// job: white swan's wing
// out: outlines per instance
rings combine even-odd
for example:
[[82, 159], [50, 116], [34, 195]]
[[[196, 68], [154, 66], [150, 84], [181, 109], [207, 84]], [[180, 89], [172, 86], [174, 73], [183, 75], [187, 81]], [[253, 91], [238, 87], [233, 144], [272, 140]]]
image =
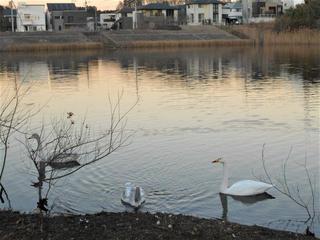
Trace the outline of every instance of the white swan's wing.
[[121, 200], [124, 204], [129, 205], [135, 208], [137, 208], [141, 206], [145, 201], [145, 194], [142, 188], [140, 186], [140, 196], [138, 200], [136, 201], [135, 199], [136, 187], [134, 186], [130, 183], [126, 183], [125, 186], [125, 188], [122, 194], [121, 199]]
[[128, 183], [125, 184], [125, 188], [122, 194], [121, 200], [124, 202], [128, 204], [131, 204], [132, 200], [132, 196], [133, 188], [132, 184], [128, 182]]
[[263, 193], [272, 187], [274, 187], [272, 185], [262, 182], [250, 180], [244, 180], [235, 183], [231, 186], [224, 192], [225, 194], [241, 196], [250, 196], [259, 194]]

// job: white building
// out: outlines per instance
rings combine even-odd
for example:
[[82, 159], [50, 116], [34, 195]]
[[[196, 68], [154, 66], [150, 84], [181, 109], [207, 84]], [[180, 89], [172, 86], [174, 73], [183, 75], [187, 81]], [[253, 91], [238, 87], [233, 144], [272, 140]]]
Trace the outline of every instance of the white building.
[[221, 24], [222, 22], [222, 2], [215, 0], [192, 0], [186, 4], [187, 24], [190, 25], [216, 24]]
[[102, 29], [110, 29], [114, 23], [116, 19], [116, 13], [101, 13], [100, 16], [100, 25]]
[[39, 31], [45, 31], [46, 29], [45, 14], [45, 5], [37, 4], [28, 4], [20, 3], [17, 8], [17, 30], [18, 32]]

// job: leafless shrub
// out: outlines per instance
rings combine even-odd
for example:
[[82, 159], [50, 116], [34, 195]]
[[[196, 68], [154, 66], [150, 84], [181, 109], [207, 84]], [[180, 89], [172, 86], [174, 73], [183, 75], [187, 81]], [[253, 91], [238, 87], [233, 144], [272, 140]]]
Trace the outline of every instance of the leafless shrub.
[[[81, 169], [105, 158], [122, 147], [127, 145], [131, 134], [125, 130], [126, 126], [128, 113], [132, 110], [136, 103], [124, 112], [121, 111], [120, 104], [123, 95], [119, 93], [115, 104], [113, 104], [109, 96], [109, 101], [110, 111], [105, 122], [104, 129], [98, 132], [92, 132], [93, 130], [84, 118], [80, 123], [75, 118], [72, 112], [67, 113], [67, 116], [61, 119], [52, 121], [49, 127], [43, 125], [40, 132], [37, 134], [27, 135], [24, 143], [29, 157], [36, 171], [37, 181], [33, 183], [34, 187], [38, 188], [38, 208], [42, 211], [47, 211], [47, 200], [49, 192], [53, 184], [58, 180], [75, 173]], [[37, 139], [37, 148], [33, 147], [33, 142], [32, 138]], [[46, 194], [43, 193], [43, 187], [46, 183]]]
[[9, 146], [10, 140], [13, 134], [17, 132], [22, 133], [22, 129], [26, 124], [30, 118], [38, 112], [31, 106], [27, 106], [23, 104], [25, 98], [29, 92], [31, 87], [23, 87], [24, 78], [19, 84], [16, 78], [15, 78], [12, 86], [1, 90], [0, 95], [0, 152], [2, 153], [0, 156], [0, 199], [3, 204], [4, 200], [3, 195], [4, 193], [10, 208], [11, 206], [8, 194], [4, 187], [3, 182], [2, 182], [7, 161], [8, 157]]
[[[276, 190], [287, 197], [300, 207], [303, 208], [307, 215], [307, 218], [303, 221], [307, 226], [306, 232], [309, 232], [309, 227], [313, 226], [315, 218], [317, 217], [316, 202], [317, 201], [315, 188], [316, 184], [315, 181], [307, 166], [307, 158], [306, 156], [303, 162], [300, 166], [304, 171], [307, 182], [304, 182], [303, 185], [295, 184], [289, 184], [288, 177], [288, 172], [287, 170], [291, 153], [293, 152], [291, 147], [287, 156], [283, 162], [281, 168], [281, 173], [280, 177], [273, 177], [270, 172], [267, 168], [265, 157], [265, 145], [263, 145], [261, 160], [265, 176], [259, 179], [273, 185]], [[302, 189], [307, 190], [309, 197], [302, 196]], [[307, 185], [307, 187], [304, 186]]]

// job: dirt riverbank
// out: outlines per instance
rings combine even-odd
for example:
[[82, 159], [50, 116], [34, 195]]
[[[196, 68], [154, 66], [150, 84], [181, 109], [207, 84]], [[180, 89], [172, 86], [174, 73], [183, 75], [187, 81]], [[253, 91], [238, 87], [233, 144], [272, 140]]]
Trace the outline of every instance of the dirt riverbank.
[[203, 219], [189, 216], [165, 214], [160, 213], [156, 214], [144, 213], [101, 213], [89, 215], [56, 216], [48, 218], [44, 218], [43, 233], [40, 232], [39, 219], [39, 215], [25, 214], [21, 214], [17, 212], [5, 211], [0, 211], [0, 240], [9, 239], [76, 239], [143, 239], [197, 239], [202, 240], [209, 239], [232, 240], [253, 239], [258, 240], [297, 239], [301, 240], [314, 239], [313, 237], [294, 233], [273, 230], [256, 226], [247, 226], [216, 220]]

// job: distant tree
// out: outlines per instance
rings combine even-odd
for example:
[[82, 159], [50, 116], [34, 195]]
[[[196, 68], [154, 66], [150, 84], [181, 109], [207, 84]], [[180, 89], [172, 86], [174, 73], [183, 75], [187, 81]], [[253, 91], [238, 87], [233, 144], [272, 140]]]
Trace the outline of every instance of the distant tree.
[[123, 8], [124, 6], [123, 2], [121, 1], [119, 1], [117, 5], [116, 10], [119, 10]]
[[94, 6], [87, 6], [87, 13], [88, 17], [96, 17], [97, 13], [97, 8]]
[[289, 9], [283, 16], [279, 17], [276, 21], [275, 27], [276, 31], [289, 30], [293, 30], [301, 28], [320, 28], [320, 1], [318, 0], [306, 0], [305, 3], [307, 4], [300, 4], [298, 5], [294, 8]]
[[124, 1], [119, 1], [117, 6], [116, 9], [119, 10], [123, 8], [124, 7], [134, 8], [136, 5], [137, 3], [137, 6], [142, 6], [144, 1], [142, 0], [122, 0]]

